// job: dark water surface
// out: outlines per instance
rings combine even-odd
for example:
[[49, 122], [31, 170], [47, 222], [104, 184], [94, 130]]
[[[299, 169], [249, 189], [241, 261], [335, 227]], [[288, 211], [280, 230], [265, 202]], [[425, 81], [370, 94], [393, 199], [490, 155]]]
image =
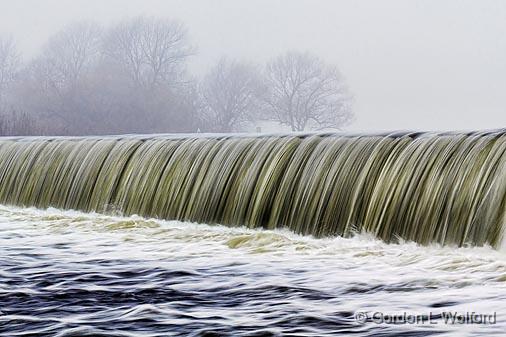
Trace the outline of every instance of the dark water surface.
[[[506, 329], [506, 253], [489, 248], [423, 247], [410, 243], [388, 245], [364, 235], [349, 239], [315, 239], [280, 231], [263, 231], [141, 219], [137, 217], [125, 218], [50, 209], [46, 211], [0, 206], [0, 335], [5, 336], [332, 336], [340, 333], [353, 336], [426, 336], [430, 335], [479, 336], [486, 334], [503, 336]], [[486, 323], [445, 323], [445, 317], [454, 312], [494, 315], [495, 320]], [[395, 324], [387, 319], [389, 314], [401, 316]], [[418, 319], [418, 325], [408, 321], [409, 317]]]

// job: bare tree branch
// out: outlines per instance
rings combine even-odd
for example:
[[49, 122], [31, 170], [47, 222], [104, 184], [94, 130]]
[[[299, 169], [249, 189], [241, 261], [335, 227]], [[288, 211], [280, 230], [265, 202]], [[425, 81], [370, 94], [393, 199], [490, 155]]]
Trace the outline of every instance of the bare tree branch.
[[152, 89], [160, 85], [170, 85], [178, 82], [184, 69], [186, 59], [193, 53], [193, 49], [189, 44], [187, 30], [181, 23], [175, 21], [142, 17], [138, 17], [133, 19], [121, 22], [110, 30], [104, 42], [103, 51], [113, 62], [117, 63], [125, 69], [136, 86]]
[[203, 106], [201, 112], [205, 130], [216, 132], [225, 132], [236, 131], [240, 125], [257, 117], [257, 102], [258, 98], [263, 92], [262, 82], [258, 76], [258, 71], [252, 66], [235, 62], [222, 58], [211, 70], [204, 79], [200, 87], [201, 96], [203, 101]]
[[318, 58], [307, 53], [288, 52], [267, 64], [266, 71], [266, 80], [269, 93], [266, 97], [265, 104], [268, 116], [279, 123], [290, 126], [293, 131], [302, 131], [308, 128], [313, 129], [340, 128], [349, 122], [352, 117], [351, 110], [351, 97], [340, 74], [336, 68], [328, 66]]
[[20, 56], [17, 50], [13, 38], [0, 38], [0, 112], [2, 112], [6, 92], [10, 85], [14, 82], [16, 74], [19, 70], [20, 62]]

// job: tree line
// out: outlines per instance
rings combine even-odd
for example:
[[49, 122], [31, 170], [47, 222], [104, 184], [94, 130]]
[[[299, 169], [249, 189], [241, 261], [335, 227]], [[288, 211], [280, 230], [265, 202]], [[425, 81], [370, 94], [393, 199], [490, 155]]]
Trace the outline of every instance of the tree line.
[[27, 62], [23, 62], [13, 39], [0, 37], [0, 135], [71, 135], [186, 132], [235, 132], [245, 130], [261, 121], [270, 121], [284, 125], [293, 131], [339, 128], [349, 123], [352, 117], [352, 98], [344, 80], [337, 68], [308, 52], [289, 51], [272, 59], [264, 65], [251, 64], [223, 57], [202, 76], [193, 76], [187, 69], [188, 60], [196, 53], [196, 48], [192, 45], [185, 25], [176, 20], [138, 17], [126, 20], [106, 28], [92, 22], [80, 22], [69, 25], [48, 39], [37, 55]]

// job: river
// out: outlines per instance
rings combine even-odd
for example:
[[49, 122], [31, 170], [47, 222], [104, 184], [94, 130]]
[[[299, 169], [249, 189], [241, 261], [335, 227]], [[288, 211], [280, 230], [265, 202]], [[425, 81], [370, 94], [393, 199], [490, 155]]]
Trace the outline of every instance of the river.
[[137, 216], [125, 217], [56, 210], [0, 206], [0, 335], [5, 336], [333, 336], [339, 333], [354, 336], [460, 336], [503, 335], [506, 330], [506, 252], [488, 247], [421, 246], [411, 242], [387, 244], [366, 234], [345, 238], [316, 239], [281, 230], [272, 231], [146, 219]]

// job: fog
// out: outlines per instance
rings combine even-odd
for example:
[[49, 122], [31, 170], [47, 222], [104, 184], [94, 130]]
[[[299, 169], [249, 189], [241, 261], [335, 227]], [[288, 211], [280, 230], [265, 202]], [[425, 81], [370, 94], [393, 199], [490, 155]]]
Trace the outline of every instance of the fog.
[[354, 1], [258, 0], [186, 1], [82, 0], [75, 1], [54, 0], [36, 1], [21, 0], [0, 2], [0, 34], [9, 34], [14, 38], [25, 62], [36, 54], [49, 37], [70, 23], [82, 20], [93, 20], [105, 25], [116, 23], [125, 18], [143, 15], [175, 19], [185, 24], [196, 53], [188, 59], [189, 71], [196, 76], [204, 73], [223, 56], [252, 63], [262, 63], [288, 50], [309, 51], [339, 68], [353, 96], [354, 121], [345, 130], [384, 130], [403, 129], [426, 130], [450, 130], [485, 129], [506, 127], [506, 1], [493, 1]]

